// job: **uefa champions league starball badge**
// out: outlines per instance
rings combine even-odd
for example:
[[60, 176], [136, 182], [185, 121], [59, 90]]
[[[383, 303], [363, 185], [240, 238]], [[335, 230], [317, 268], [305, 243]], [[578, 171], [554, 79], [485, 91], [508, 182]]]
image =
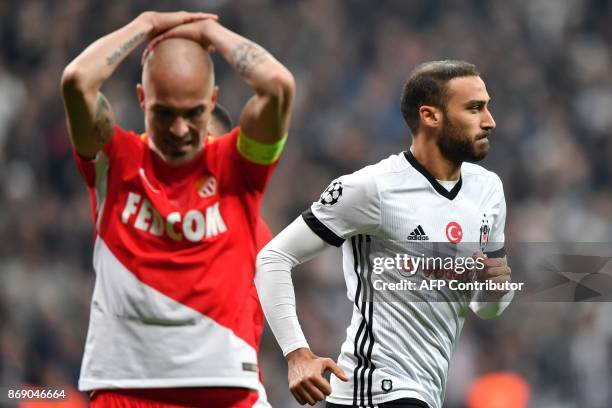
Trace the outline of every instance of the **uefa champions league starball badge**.
[[342, 194], [343, 189], [342, 182], [338, 181], [333, 181], [327, 188], [320, 196], [320, 204], [327, 205], [331, 206], [337, 203]]

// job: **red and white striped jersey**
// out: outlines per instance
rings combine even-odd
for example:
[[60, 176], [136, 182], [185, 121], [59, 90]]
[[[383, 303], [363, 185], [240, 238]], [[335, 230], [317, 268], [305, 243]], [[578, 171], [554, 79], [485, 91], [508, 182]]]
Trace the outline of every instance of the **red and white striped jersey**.
[[262, 165], [251, 162], [242, 157], [236, 147], [239, 128], [217, 139], [208, 138], [201, 156], [189, 163], [178, 167], [165, 164], [149, 147], [146, 135], [140, 136], [117, 127], [111, 140], [94, 161], [84, 160], [75, 154], [77, 164], [90, 192], [95, 226], [94, 268], [96, 275], [89, 326], [79, 384], [81, 390], [117, 388], [151, 388], [209, 386], [258, 388], [257, 350], [262, 326], [262, 316], [253, 281], [257, 250], [256, 233], [262, 194], [276, 164]]

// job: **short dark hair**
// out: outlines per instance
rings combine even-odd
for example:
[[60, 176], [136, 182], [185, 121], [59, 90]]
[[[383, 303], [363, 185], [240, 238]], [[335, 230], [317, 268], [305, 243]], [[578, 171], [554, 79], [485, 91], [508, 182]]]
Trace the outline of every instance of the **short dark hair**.
[[225, 133], [229, 132], [233, 126], [232, 122], [231, 117], [227, 109], [218, 103], [217, 103], [214, 108], [212, 112], [213, 117], [223, 129]]
[[420, 119], [419, 110], [422, 105], [430, 105], [445, 109], [446, 99], [446, 86], [447, 82], [454, 78], [469, 76], [479, 76], [480, 74], [475, 65], [464, 61], [456, 60], [443, 60], [441, 61], [433, 61], [424, 63], [416, 67], [410, 74], [403, 88], [401, 98], [401, 111], [405, 121], [413, 134], [416, 133], [419, 127]]

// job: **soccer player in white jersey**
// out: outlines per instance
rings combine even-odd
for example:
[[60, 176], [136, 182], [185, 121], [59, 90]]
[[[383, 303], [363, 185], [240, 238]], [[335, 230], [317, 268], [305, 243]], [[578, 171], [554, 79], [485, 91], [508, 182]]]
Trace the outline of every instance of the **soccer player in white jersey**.
[[[447, 60], [424, 63], [411, 73], [404, 87], [401, 99], [401, 112], [413, 135], [410, 149], [333, 181], [321, 198], [270, 242], [258, 255], [256, 284], [268, 322], [288, 361], [289, 388], [299, 404], [313, 404], [327, 398], [327, 407], [418, 407], [441, 408], [451, 358], [468, 309], [485, 319], [499, 315], [510, 302], [514, 292], [491, 284], [509, 285], [511, 272], [506, 262], [504, 246], [505, 202], [501, 180], [497, 175], [471, 162], [482, 160], [489, 152], [489, 136], [496, 124], [488, 108], [490, 97], [476, 67], [468, 62]], [[294, 292], [290, 272], [293, 267], [321, 253], [331, 246], [342, 247], [344, 272], [349, 300], [353, 303], [353, 314], [337, 364], [329, 358], [318, 357], [309, 348], [297, 318]], [[477, 261], [474, 271], [475, 283], [488, 286], [462, 291], [445, 288], [425, 290], [381, 290], [382, 285], [404, 280], [420, 286], [433, 280], [426, 270], [395, 268], [380, 270], [381, 262], [408, 253], [417, 255], [428, 246], [433, 251]], [[457, 282], [458, 267], [446, 280]], [[332, 371], [331, 385], [323, 376], [326, 371]]]

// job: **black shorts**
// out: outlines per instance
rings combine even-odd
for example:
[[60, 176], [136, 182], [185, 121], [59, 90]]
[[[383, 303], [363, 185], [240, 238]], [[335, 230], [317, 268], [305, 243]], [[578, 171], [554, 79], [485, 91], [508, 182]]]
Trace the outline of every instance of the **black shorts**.
[[[411, 398], [403, 398], [403, 399], [386, 402], [378, 405], [379, 408], [429, 408], [429, 405], [422, 401], [417, 399]], [[329, 402], [326, 403], [326, 408], [349, 408], [352, 406], [346, 405], [334, 404]]]

